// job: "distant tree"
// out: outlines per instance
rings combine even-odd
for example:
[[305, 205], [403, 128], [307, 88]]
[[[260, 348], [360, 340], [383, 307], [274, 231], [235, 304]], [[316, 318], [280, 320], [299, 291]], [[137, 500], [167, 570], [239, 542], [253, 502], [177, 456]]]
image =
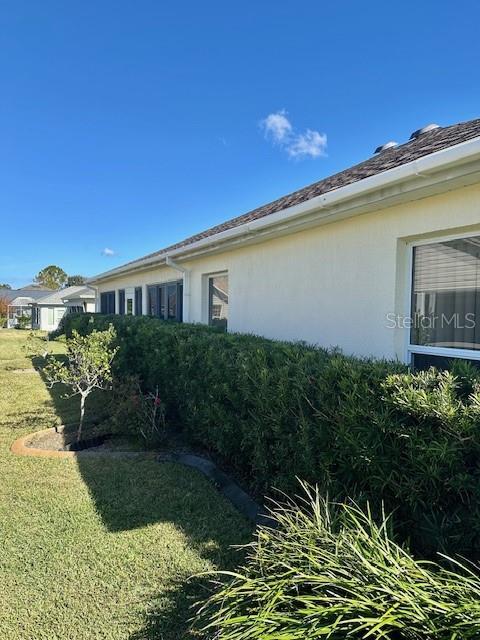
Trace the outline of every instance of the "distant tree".
[[10, 289], [11, 290], [12, 288], [10, 284], [4, 283], [2, 284], [0, 284], [0, 289], [2, 288], [6, 289]]
[[68, 276], [64, 270], [59, 267], [55, 265], [49, 265], [41, 270], [34, 279], [36, 283], [49, 288], [53, 289], [57, 289], [61, 288], [66, 284]]
[[67, 287], [81, 285], [85, 284], [85, 277], [81, 275], [71, 275], [73, 276], [68, 276], [66, 284]]
[[3, 328], [6, 324], [8, 313], [8, 307], [10, 303], [9, 299], [5, 297], [1, 296], [0, 297], [0, 328]]

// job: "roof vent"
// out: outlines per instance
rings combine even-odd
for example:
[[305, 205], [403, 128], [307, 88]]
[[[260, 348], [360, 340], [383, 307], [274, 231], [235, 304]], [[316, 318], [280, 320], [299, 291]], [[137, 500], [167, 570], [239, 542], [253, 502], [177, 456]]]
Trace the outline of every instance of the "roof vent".
[[425, 126], [413, 132], [410, 137], [411, 140], [419, 137], [424, 134], [441, 127], [437, 124], [433, 123]]
[[379, 153], [388, 149], [393, 148], [398, 146], [398, 143], [394, 141], [390, 141], [376, 148], [374, 154]]

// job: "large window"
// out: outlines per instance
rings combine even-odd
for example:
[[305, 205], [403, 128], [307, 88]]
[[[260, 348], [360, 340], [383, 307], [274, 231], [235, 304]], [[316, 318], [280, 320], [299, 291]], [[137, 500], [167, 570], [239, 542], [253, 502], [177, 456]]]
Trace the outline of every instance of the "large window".
[[148, 286], [147, 292], [148, 294], [148, 311], [149, 315], [158, 317], [167, 320], [171, 320], [182, 321], [183, 281], [178, 281], [157, 285]]
[[215, 326], [219, 326], [227, 328], [228, 318], [228, 306], [229, 302], [228, 291], [228, 274], [211, 275], [208, 280], [208, 315], [209, 324]]
[[413, 250], [412, 305], [412, 326], [410, 334], [411, 351], [415, 351], [448, 354], [448, 350], [464, 350], [480, 351], [480, 236], [416, 245]]
[[105, 292], [101, 293], [100, 298], [100, 312], [103, 314], [115, 314], [115, 291], [111, 291], [109, 292]]

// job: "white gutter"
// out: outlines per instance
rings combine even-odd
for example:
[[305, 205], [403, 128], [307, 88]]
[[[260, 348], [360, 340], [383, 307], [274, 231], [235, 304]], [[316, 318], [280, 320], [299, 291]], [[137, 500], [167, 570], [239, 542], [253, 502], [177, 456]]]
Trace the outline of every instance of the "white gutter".
[[238, 238], [252, 235], [276, 226], [280, 223], [285, 226], [310, 213], [324, 213], [318, 218], [326, 218], [333, 214], [329, 210], [342, 204], [351, 201], [350, 211], [354, 210], [354, 201], [359, 198], [405, 182], [412, 179], [425, 179], [443, 169], [470, 161], [480, 157], [480, 136], [459, 144], [439, 151], [410, 162], [328, 192], [288, 208], [202, 239], [167, 252], [141, 259], [129, 265], [124, 265], [91, 278], [88, 282], [94, 282], [158, 264], [162, 264], [175, 257], [180, 257], [196, 251], [201, 251], [214, 245], [230, 242]]
[[171, 255], [166, 255], [165, 258], [166, 265], [182, 273], [183, 275], [183, 317], [185, 322], [190, 322], [190, 309], [191, 273], [190, 269], [185, 268], [174, 261], [170, 256]]

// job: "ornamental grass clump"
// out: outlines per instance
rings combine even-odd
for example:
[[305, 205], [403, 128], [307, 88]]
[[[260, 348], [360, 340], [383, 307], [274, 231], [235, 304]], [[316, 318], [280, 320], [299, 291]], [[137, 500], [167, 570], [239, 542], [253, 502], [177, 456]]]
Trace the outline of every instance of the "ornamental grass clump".
[[321, 498], [318, 491], [304, 485], [306, 497], [299, 502], [275, 507], [272, 514], [276, 527], [259, 527], [254, 543], [248, 546], [246, 563], [238, 573], [218, 572], [214, 593], [200, 609], [203, 632], [219, 640], [304, 640], [308, 638], [343, 640], [347, 638], [383, 640], [467, 640], [480, 637], [480, 579], [476, 571], [444, 556], [445, 567], [433, 562], [415, 560], [408, 552], [393, 541], [389, 532], [389, 520], [385, 516], [378, 525], [369, 510], [362, 510], [354, 505], [335, 505]]

